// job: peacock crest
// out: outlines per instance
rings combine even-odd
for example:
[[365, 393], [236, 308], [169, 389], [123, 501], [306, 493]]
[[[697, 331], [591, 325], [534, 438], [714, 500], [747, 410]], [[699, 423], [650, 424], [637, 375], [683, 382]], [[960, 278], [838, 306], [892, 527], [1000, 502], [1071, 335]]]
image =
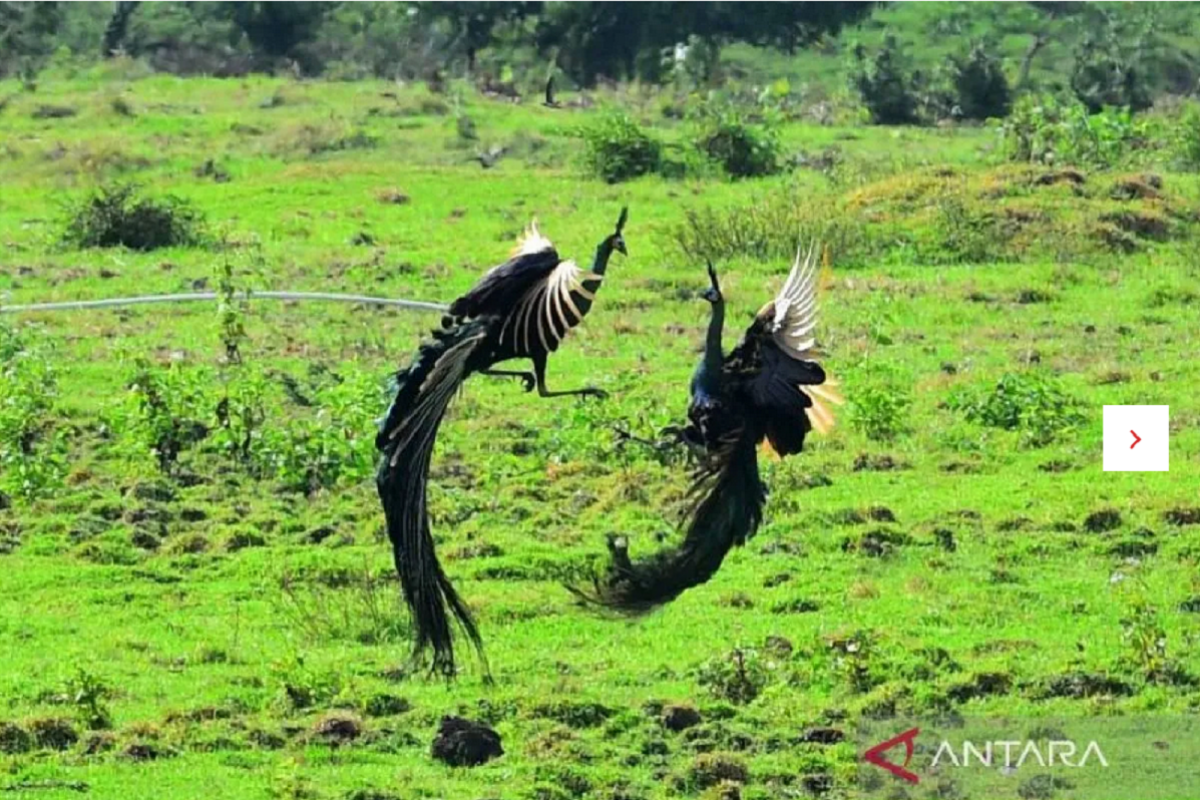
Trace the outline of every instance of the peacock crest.
[[554, 248], [551, 241], [539, 232], [537, 225], [537, 221], [535, 218], [519, 237], [512, 252], [513, 256], [529, 255]]

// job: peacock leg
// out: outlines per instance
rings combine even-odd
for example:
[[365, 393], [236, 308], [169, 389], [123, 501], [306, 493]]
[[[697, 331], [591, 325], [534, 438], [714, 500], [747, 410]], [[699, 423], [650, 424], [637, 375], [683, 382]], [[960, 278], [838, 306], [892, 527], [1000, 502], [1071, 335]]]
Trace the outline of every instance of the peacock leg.
[[603, 399], [607, 397], [607, 392], [595, 387], [590, 386], [575, 390], [553, 391], [547, 389], [545, 381], [545, 372], [547, 363], [546, 354], [532, 357], [539, 396], [546, 398], [575, 395], [591, 396]]
[[496, 370], [489, 369], [482, 370], [480, 374], [491, 376], [506, 377], [514, 377], [521, 378], [524, 383], [525, 392], [532, 391], [536, 383], [535, 374], [527, 371], [501, 370]]

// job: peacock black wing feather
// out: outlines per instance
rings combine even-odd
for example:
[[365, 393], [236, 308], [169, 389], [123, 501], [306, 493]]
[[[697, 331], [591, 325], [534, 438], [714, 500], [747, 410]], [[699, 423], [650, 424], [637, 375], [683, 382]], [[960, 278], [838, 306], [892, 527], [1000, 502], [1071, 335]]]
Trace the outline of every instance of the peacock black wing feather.
[[559, 254], [550, 241], [537, 232], [536, 225], [531, 225], [530, 229], [522, 236], [512, 257], [485, 273], [472, 289], [452, 303], [448, 315], [459, 320], [489, 315], [504, 315], [511, 312], [521, 298], [539, 283], [545, 280], [561, 262]]
[[453, 632], [446, 608], [452, 612], [483, 659], [482, 640], [469, 611], [449, 581], [437, 560], [427, 512], [426, 487], [434, 444], [442, 418], [459, 387], [471, 372], [486, 365], [486, 346], [496, 322], [494, 318], [485, 318], [435, 332], [433, 340], [422, 346], [411, 366], [397, 375], [398, 391], [376, 438], [376, 446], [383, 454], [377, 474], [377, 484], [404, 598], [411, 612], [415, 629], [414, 657], [433, 647], [433, 668], [449, 676], [454, 674]]

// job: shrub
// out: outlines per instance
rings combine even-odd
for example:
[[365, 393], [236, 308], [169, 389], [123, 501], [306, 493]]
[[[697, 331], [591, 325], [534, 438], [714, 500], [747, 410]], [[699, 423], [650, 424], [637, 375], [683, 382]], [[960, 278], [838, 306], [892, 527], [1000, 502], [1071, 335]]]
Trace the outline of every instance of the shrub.
[[781, 170], [781, 148], [777, 132], [771, 124], [754, 125], [750, 123], [741, 115], [734, 111], [726, 111], [716, 115], [702, 133], [696, 147], [708, 157], [720, 165], [728, 175], [737, 178], [754, 177], [775, 174]]
[[581, 131], [586, 147], [586, 166], [591, 173], [609, 183], [616, 183], [653, 173], [659, 169], [662, 159], [662, 143], [624, 113], [616, 112], [604, 117], [596, 124]]
[[881, 441], [892, 440], [906, 430], [906, 413], [912, 401], [910, 396], [893, 381], [889, 381], [884, 385], [865, 385], [857, 388], [850, 410], [851, 425], [872, 440]]
[[1011, 110], [1012, 104], [1011, 92], [1000, 61], [981, 44], [976, 44], [966, 57], [951, 58], [950, 75], [954, 88], [956, 102], [963, 118], [980, 120], [992, 117], [1006, 117]]
[[1006, 155], [1011, 160], [1052, 164], [1056, 163], [1109, 168], [1116, 166], [1126, 159], [1132, 151], [1144, 147], [1147, 141], [1147, 126], [1127, 109], [1108, 109], [1091, 115], [1083, 105], [1072, 101], [1060, 101], [1050, 96], [1025, 96], [1018, 101], [1003, 127]]
[[1180, 118], [1176, 129], [1177, 133], [1176, 145], [1180, 159], [1187, 168], [1193, 170], [1200, 170], [1200, 106], [1195, 103], [1190, 103]]
[[55, 418], [58, 391], [57, 376], [40, 343], [24, 332], [0, 325], [0, 490], [11, 495], [33, 498], [61, 484], [66, 471], [66, 438]]
[[961, 392], [951, 397], [948, 406], [965, 414], [967, 420], [989, 427], [1020, 431], [1024, 444], [1038, 448], [1047, 445], [1083, 423], [1086, 419], [1079, 409], [1079, 401], [1069, 396], [1057, 383], [1046, 377], [1035, 373], [1006, 373], [989, 392]]
[[201, 213], [181, 199], [171, 196], [155, 199], [138, 197], [135, 187], [128, 185], [103, 186], [69, 210], [67, 223], [61, 237], [64, 244], [77, 248], [122, 246], [133, 250], [148, 251], [164, 247], [200, 245], [204, 243], [203, 220]]
[[168, 474], [172, 471], [180, 453], [209, 434], [209, 428], [196, 415], [204, 415], [211, 406], [205, 397], [204, 384], [208, 375], [174, 366], [164, 371], [143, 358], [137, 358], [128, 384], [130, 404], [119, 421], [138, 450], [153, 455], [161, 472]]
[[868, 63], [861, 45], [855, 48], [856, 67], [852, 81], [875, 124], [915, 124], [918, 120], [918, 96], [916, 75], [906, 72], [905, 60], [899, 44], [893, 35], [887, 34], [882, 49]]

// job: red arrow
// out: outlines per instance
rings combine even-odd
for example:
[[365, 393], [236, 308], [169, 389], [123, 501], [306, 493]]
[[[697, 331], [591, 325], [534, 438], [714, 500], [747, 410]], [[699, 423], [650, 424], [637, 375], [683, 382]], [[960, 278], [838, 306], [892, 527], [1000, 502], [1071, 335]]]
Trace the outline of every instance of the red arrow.
[[[919, 782], [919, 777], [915, 774], [906, 769], [914, 753], [914, 745], [913, 741], [919, 733], [919, 728], [913, 728], [866, 751], [863, 758], [868, 762], [885, 769], [903, 780], [915, 784]], [[905, 745], [906, 753], [903, 767], [883, 759], [883, 753], [901, 743]]]
[[1130, 447], [1131, 451], [1142, 439], [1137, 435], [1135, 431], [1131, 430], [1131, 434], [1132, 434], [1135, 440]]

